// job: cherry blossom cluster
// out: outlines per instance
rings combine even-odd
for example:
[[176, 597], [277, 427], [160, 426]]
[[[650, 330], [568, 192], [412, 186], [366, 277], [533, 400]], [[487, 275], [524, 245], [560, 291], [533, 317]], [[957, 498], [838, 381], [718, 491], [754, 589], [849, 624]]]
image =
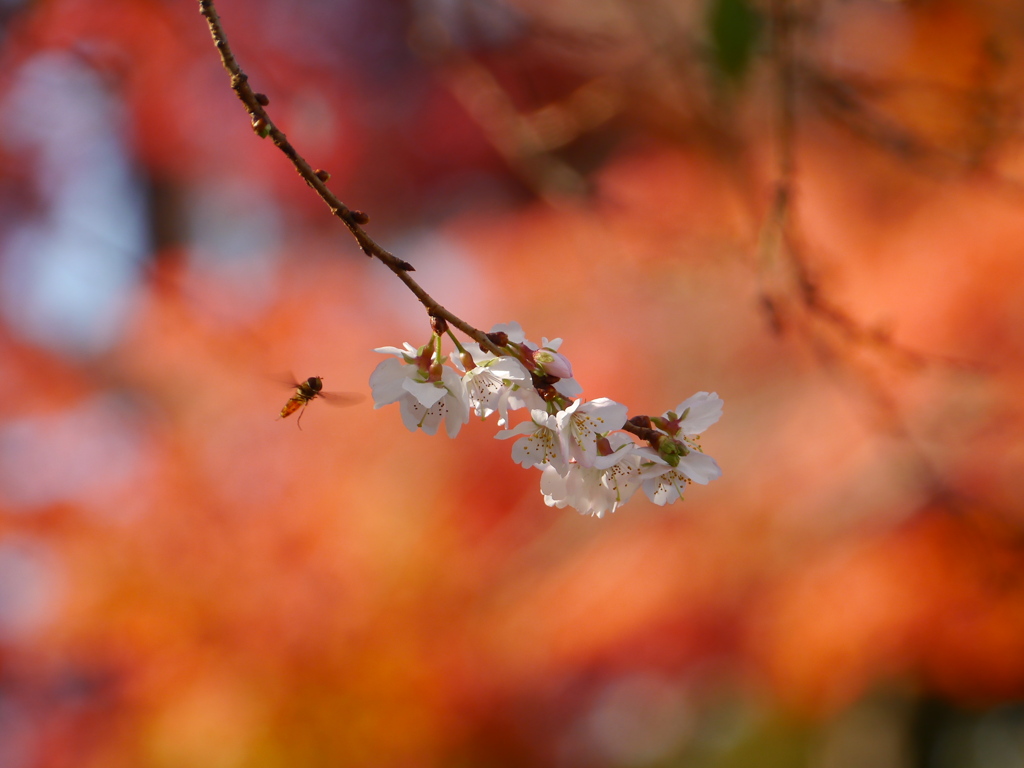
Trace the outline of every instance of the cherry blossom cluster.
[[[641, 488], [659, 506], [679, 499], [690, 482], [705, 484], [722, 474], [716, 462], [701, 451], [698, 435], [721, 417], [722, 404], [716, 393], [700, 392], [658, 417], [635, 416], [627, 420], [626, 407], [605, 397], [584, 402], [567, 358], [558, 351], [561, 340], [528, 342], [518, 324], [510, 323], [483, 334], [442, 307], [410, 276], [414, 266], [383, 248], [363, 229], [369, 217], [347, 206], [325, 185], [331, 174], [310, 165], [269, 117], [267, 96], [254, 91], [228, 43], [212, 0], [200, 0], [200, 7], [234, 91], [248, 112], [257, 135], [270, 139], [289, 159], [299, 174], [349, 230], [363, 252], [394, 272], [426, 308], [434, 328], [430, 341], [422, 347], [382, 347], [375, 351], [392, 356], [375, 368], [370, 380], [376, 407], [398, 402], [403, 421], [410, 430], [435, 434], [443, 421], [448, 435], [453, 438], [473, 413], [483, 419], [497, 412], [498, 439], [513, 438], [513, 459], [524, 466], [541, 470], [541, 491], [548, 506], [572, 506], [582, 513], [599, 516], [615, 510]], [[296, 402], [304, 406], [321, 394], [319, 377], [310, 377], [307, 387], [300, 384], [281, 416]], [[480, 349], [468, 352], [448, 328], [449, 323], [475, 340]], [[460, 353], [452, 358], [442, 353], [441, 339], [447, 333]], [[530, 416], [512, 427], [509, 414], [520, 409]]]
[[[699, 392], [659, 417], [638, 416], [627, 421], [627, 407], [605, 397], [584, 402], [569, 361], [559, 350], [561, 339], [543, 340], [539, 345], [527, 340], [518, 322], [495, 326], [486, 337], [501, 356], [472, 344], [467, 350], [449, 333], [459, 353], [450, 357], [442, 352], [441, 339], [447, 328], [442, 322], [425, 346], [383, 347], [374, 351], [391, 356], [377, 366], [369, 378], [376, 408], [398, 402], [405, 427], [434, 435], [443, 422], [448, 435], [454, 438], [473, 413], [483, 419], [497, 413], [498, 439], [514, 438], [511, 457], [522, 466], [541, 470], [540, 490], [547, 506], [568, 507], [599, 517], [615, 511], [641, 487], [654, 504], [663, 505], [681, 498], [688, 483], [706, 484], [722, 474], [715, 460], [702, 452], [698, 436], [721, 417], [723, 403], [716, 393]], [[509, 413], [521, 410], [530, 416], [512, 427]]]

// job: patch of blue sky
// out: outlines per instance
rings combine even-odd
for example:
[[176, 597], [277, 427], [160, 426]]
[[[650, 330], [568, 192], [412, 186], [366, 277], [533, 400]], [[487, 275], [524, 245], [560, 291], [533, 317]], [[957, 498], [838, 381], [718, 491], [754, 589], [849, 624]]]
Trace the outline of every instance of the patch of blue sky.
[[150, 247], [145, 191], [125, 149], [122, 106], [96, 73], [68, 53], [45, 51], [23, 65], [2, 104], [7, 129], [1, 139], [8, 150], [32, 157], [37, 202], [27, 219], [9, 223], [4, 241], [0, 243], [0, 308], [11, 328], [32, 342], [68, 356], [86, 357], [104, 352], [118, 340], [130, 315], [133, 293]]

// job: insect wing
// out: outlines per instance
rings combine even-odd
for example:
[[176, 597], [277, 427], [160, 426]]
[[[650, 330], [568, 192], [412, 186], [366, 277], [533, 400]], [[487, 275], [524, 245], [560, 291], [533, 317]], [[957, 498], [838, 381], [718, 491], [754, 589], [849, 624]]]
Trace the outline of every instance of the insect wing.
[[[309, 379], [304, 378], [300, 380], [290, 371], [287, 372], [268, 376], [268, 379], [287, 388], [298, 390], [299, 389], [309, 389]], [[322, 377], [312, 377], [312, 378], [322, 382]]]
[[364, 400], [365, 396], [360, 394], [340, 392], [326, 392], [322, 391], [318, 393], [318, 397], [322, 398], [328, 403], [336, 407], [341, 407], [354, 405]]

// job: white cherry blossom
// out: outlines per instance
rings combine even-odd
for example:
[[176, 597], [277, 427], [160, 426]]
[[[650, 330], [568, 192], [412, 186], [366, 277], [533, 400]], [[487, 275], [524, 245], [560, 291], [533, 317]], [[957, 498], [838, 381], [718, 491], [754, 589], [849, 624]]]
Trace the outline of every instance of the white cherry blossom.
[[645, 492], [652, 502], [659, 505], [664, 505], [683, 498], [687, 486], [692, 482], [705, 484], [721, 476], [721, 470], [715, 460], [701, 452], [693, 451], [681, 457], [678, 466], [674, 468], [659, 460], [647, 467], [644, 473], [643, 486]]
[[563, 339], [557, 338], [550, 340], [543, 336], [540, 346], [526, 339], [525, 334], [520, 324], [514, 321], [506, 324], [499, 324], [492, 327], [491, 333], [502, 332], [506, 334], [510, 343], [521, 345], [529, 356], [532, 363], [540, 373], [553, 376], [559, 379], [553, 386], [562, 396], [571, 399], [579, 396], [584, 390], [572, 376], [572, 369], [570, 361], [558, 351]]
[[383, 347], [373, 350], [376, 352], [394, 355], [396, 359], [386, 360], [379, 364], [371, 374], [369, 383], [376, 408], [395, 402], [408, 392], [404, 387], [405, 380], [416, 378], [420, 373], [422, 366], [416, 361], [421, 352], [406, 342], [403, 349], [392, 347]]
[[553, 387], [558, 393], [567, 398], [572, 399], [576, 398], [583, 393], [583, 387], [573, 378], [560, 379], [554, 383]]
[[676, 409], [653, 420], [659, 430], [673, 437], [684, 446], [685, 452], [679, 456], [678, 466], [672, 467], [652, 450], [649, 454], [650, 460], [645, 469], [644, 491], [655, 504], [663, 505], [682, 498], [687, 485], [691, 483], [706, 484], [722, 475], [721, 469], [713, 458], [704, 454], [699, 442], [699, 435], [721, 417], [723, 408], [722, 400], [716, 393], [698, 392], [678, 405]]
[[[508, 423], [508, 411], [528, 406], [543, 408], [543, 401], [533, 388], [531, 376], [521, 362], [510, 356], [495, 357], [491, 355], [482, 356], [475, 360], [476, 366], [467, 372], [463, 378], [469, 397], [470, 405], [476, 415], [485, 418], [496, 411], [499, 415], [498, 425], [502, 426]], [[456, 359], [456, 363], [462, 368], [461, 363]]]
[[369, 378], [376, 409], [398, 401], [403, 422], [410, 431], [420, 429], [433, 436], [443, 420], [449, 437], [455, 437], [469, 417], [469, 398], [461, 376], [453, 369], [443, 365], [444, 357], [440, 361], [432, 360], [428, 348], [415, 349], [406, 342], [405, 349], [385, 346], [374, 351], [396, 356], [379, 364]]
[[564, 472], [568, 464], [566, 459], [556, 416], [548, 414], [544, 409], [532, 409], [530, 420], [521, 423], [514, 428], [500, 431], [496, 435], [497, 440], [519, 436], [512, 448], [512, 459], [523, 467], [542, 466], [552, 466], [556, 471]]
[[598, 437], [611, 431], [620, 429], [625, 423], [627, 411], [625, 406], [607, 398], [598, 398], [588, 402], [577, 400], [566, 409], [558, 413], [556, 417], [563, 442], [563, 451], [570, 457], [586, 467], [594, 466], [597, 455], [596, 445]]
[[407, 388], [416, 387], [418, 394], [399, 400], [403, 424], [412, 431], [419, 428], [429, 435], [434, 435], [443, 419], [448, 436], [454, 438], [469, 419], [470, 407], [468, 395], [462, 379], [456, 371], [449, 367], [442, 367], [441, 382], [431, 382], [432, 391], [431, 396], [438, 398], [428, 407], [423, 396], [427, 394], [425, 384], [406, 384]]
[[[534, 409], [545, 410], [546, 404], [533, 386], [531, 381], [521, 385], [515, 384], [508, 390], [505, 402], [507, 410]], [[499, 426], [508, 424], [507, 411], [503, 414], [499, 412], [500, 418], [498, 422]]]
[[631, 497], [640, 486], [642, 479], [641, 468], [642, 460], [635, 443], [623, 433], [615, 433], [608, 438], [609, 454], [596, 456], [593, 466], [586, 467], [578, 463], [570, 463], [567, 472], [563, 475], [549, 467], [544, 469], [541, 480], [541, 489], [546, 505], [560, 508], [571, 506], [582, 514], [601, 517], [607, 512], [614, 512]]

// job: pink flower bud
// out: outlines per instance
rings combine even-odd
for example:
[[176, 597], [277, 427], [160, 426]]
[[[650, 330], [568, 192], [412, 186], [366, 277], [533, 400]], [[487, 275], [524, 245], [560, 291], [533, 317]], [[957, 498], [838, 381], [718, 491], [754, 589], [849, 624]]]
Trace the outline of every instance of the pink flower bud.
[[533, 361], [547, 374], [559, 378], [571, 378], [573, 374], [570, 362], [564, 355], [546, 348], [542, 348], [533, 352]]

